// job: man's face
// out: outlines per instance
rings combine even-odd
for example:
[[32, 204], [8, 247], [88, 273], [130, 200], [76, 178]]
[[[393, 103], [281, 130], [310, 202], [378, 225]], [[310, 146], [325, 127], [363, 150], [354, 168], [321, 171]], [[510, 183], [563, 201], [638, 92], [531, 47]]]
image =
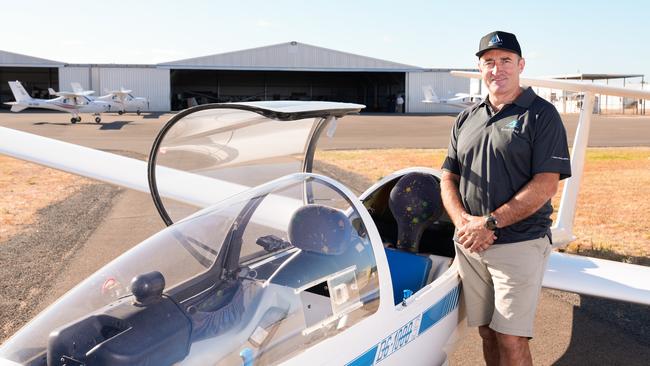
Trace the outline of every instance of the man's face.
[[519, 75], [523, 70], [525, 65], [525, 61], [515, 53], [498, 49], [485, 52], [480, 58], [478, 66], [483, 80], [488, 87], [490, 94], [501, 95], [510, 93], [519, 88]]

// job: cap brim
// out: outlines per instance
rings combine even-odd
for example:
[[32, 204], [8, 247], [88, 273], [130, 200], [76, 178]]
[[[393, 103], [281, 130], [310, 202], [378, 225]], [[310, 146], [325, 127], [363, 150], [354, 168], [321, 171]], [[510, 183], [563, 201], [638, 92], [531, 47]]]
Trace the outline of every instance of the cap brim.
[[476, 53], [475, 55], [479, 58], [485, 53], [488, 51], [495, 49], [499, 49], [510, 52], [516, 54], [521, 57], [522, 57], [520, 53], [519, 53], [515, 50], [498, 46], [491, 46], [489, 47], [484, 49]]

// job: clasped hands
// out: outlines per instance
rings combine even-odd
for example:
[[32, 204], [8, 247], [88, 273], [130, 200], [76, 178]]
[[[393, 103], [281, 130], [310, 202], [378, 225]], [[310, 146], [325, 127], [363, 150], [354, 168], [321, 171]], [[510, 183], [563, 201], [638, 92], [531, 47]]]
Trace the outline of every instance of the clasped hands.
[[481, 252], [489, 248], [497, 238], [494, 231], [485, 228], [486, 218], [481, 216], [473, 216], [464, 212], [462, 215], [462, 226], [458, 228], [457, 235], [458, 242], [471, 252]]

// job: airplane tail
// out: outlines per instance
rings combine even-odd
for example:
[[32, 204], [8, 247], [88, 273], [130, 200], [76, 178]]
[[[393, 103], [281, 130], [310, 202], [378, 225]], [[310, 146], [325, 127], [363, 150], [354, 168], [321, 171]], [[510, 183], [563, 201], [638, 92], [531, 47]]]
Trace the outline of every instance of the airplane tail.
[[70, 84], [74, 93], [81, 93], [84, 91], [80, 83], [78, 82], [71, 82]]
[[48, 91], [49, 95], [58, 96], [57, 92], [52, 88], [48, 88]]
[[[17, 103], [28, 101], [33, 99], [26, 91], [22, 85], [19, 81], [10, 81], [8, 82], [15, 99]], [[17, 104], [13, 105], [16, 106]], [[23, 107], [21, 110], [24, 109]], [[12, 109], [13, 111], [13, 106]]]
[[438, 97], [434, 91], [432, 86], [431, 85], [427, 85], [422, 87], [423, 93], [425, 99], [421, 102], [426, 103], [439, 103], [440, 101]]
[[19, 112], [27, 108], [27, 105], [23, 103], [15, 102], [6, 102], [3, 104], [10, 105], [11, 105], [11, 109], [9, 109], [13, 112]]

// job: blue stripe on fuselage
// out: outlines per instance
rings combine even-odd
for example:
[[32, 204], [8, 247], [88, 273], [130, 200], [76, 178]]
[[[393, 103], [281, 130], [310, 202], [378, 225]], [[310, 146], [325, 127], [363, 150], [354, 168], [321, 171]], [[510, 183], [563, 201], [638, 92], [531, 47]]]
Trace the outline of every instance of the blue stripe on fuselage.
[[418, 334], [421, 334], [437, 323], [458, 306], [461, 286], [460, 283], [442, 299], [424, 312], [423, 313]]
[[373, 365], [378, 345], [374, 345], [371, 349], [367, 351], [363, 354], [352, 361], [346, 364], [346, 366], [364, 366]]
[[[452, 311], [458, 307], [461, 288], [461, 284], [459, 284], [434, 305], [430, 307], [421, 314], [421, 320], [417, 336], [426, 331], [441, 320]], [[347, 366], [360, 366], [373, 365], [374, 363], [376, 354], [381, 341], [346, 365]]]

